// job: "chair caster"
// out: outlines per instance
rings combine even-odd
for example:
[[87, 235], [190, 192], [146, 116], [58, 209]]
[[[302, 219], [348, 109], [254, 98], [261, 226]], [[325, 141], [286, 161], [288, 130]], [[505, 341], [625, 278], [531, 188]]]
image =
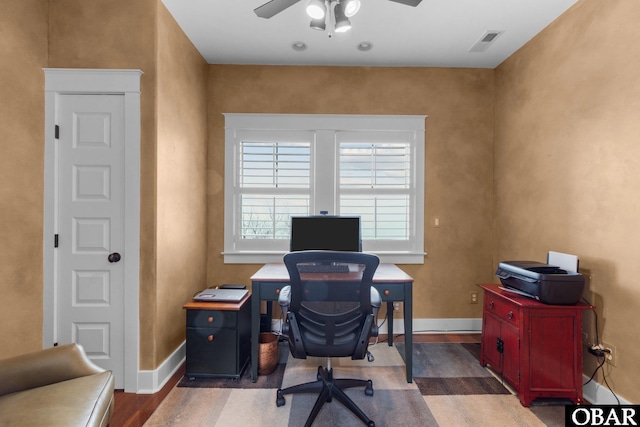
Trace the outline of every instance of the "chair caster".
[[323, 370], [322, 366], [320, 366], [318, 367], [317, 376], [317, 380], [319, 381], [323, 379]]
[[373, 421], [369, 421], [368, 426], [369, 427], [375, 427], [375, 422]]
[[285, 399], [283, 395], [282, 394], [282, 390], [278, 389], [280, 390], [277, 390], [277, 394], [276, 403], [277, 407], [280, 407], [285, 405]]
[[365, 389], [365, 395], [368, 396], [373, 396], [374, 394], [374, 392], [372, 382], [371, 380], [368, 380], [367, 385]]

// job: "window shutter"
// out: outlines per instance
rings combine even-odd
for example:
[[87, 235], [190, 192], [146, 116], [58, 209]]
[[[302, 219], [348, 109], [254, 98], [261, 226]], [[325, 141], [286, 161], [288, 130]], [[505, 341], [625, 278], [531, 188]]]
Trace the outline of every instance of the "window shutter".
[[241, 141], [239, 145], [238, 186], [240, 217], [240, 228], [239, 239], [289, 239], [290, 217], [294, 215], [307, 215], [309, 211], [311, 176], [311, 148], [309, 143], [281, 142], [261, 142]]
[[362, 228], [363, 240], [389, 239], [394, 240], [406, 240], [410, 238], [412, 176], [410, 144], [405, 142], [392, 143], [342, 142], [339, 147], [340, 180], [339, 184], [340, 198], [340, 213], [344, 215], [360, 215], [362, 219]]

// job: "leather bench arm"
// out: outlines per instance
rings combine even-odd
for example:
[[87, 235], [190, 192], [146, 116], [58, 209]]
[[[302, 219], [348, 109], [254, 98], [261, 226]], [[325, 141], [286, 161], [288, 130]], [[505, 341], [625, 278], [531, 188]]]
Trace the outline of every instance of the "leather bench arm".
[[77, 344], [67, 344], [6, 359], [0, 361], [0, 395], [3, 395], [72, 379], [105, 371], [97, 366], [89, 359], [81, 346]]

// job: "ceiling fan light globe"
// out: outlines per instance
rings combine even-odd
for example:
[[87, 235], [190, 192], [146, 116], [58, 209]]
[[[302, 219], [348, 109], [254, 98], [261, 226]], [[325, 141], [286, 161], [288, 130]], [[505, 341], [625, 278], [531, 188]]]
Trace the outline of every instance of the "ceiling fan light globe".
[[343, 4], [337, 4], [334, 11], [335, 13], [335, 32], [342, 33], [351, 30], [351, 24], [348, 18], [346, 17], [344, 7], [346, 6]]
[[349, 20], [345, 18], [345, 20], [336, 23], [335, 28], [335, 32], [338, 33], [343, 33], [349, 31], [351, 28], [351, 24]]
[[310, 23], [310, 27], [313, 29], [323, 31], [327, 28], [326, 27], [325, 19], [321, 18], [322, 19], [312, 19]]
[[313, 19], [316, 20], [324, 18], [326, 13], [326, 8], [324, 2], [321, 0], [309, 0], [306, 9], [307, 14]]
[[344, 12], [346, 17], [351, 17], [353, 16], [359, 11], [361, 4], [360, 0], [344, 0]]

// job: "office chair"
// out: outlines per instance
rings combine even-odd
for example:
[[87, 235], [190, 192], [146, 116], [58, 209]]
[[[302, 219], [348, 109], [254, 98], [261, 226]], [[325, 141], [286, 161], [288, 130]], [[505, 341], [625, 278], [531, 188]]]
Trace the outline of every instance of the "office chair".
[[348, 379], [334, 379], [331, 361], [331, 357], [350, 357], [355, 360], [366, 358], [371, 362], [374, 357], [367, 351], [370, 337], [378, 335], [376, 320], [381, 301], [378, 291], [372, 287], [372, 278], [379, 264], [378, 256], [358, 252], [318, 251], [302, 251], [285, 254], [284, 261], [290, 277], [290, 285], [282, 288], [279, 298], [285, 321], [281, 332], [287, 337], [291, 354], [295, 358], [304, 359], [308, 356], [328, 358], [326, 367], [318, 366], [316, 381], [277, 390], [277, 407], [285, 405], [284, 395], [299, 393], [319, 393], [318, 397], [304, 427], [310, 427], [325, 402], [331, 402], [334, 397], [370, 427], [376, 426], [353, 401], [345, 394], [344, 389], [363, 386], [366, 396], [373, 396], [373, 385], [371, 380]]

